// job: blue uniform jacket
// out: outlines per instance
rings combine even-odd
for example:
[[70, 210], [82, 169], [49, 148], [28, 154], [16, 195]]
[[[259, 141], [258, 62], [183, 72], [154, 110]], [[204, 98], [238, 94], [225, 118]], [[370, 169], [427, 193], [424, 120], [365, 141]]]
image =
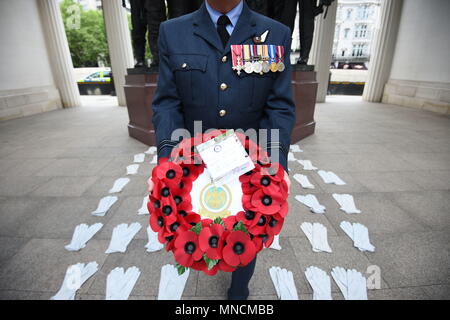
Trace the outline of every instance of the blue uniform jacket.
[[[228, 43], [224, 49], [216, 29], [204, 5], [198, 10], [190, 14], [164, 22], [160, 25], [159, 42], [160, 62], [158, 83], [152, 106], [154, 114], [153, 119], [156, 135], [159, 157], [168, 157], [172, 148], [179, 142], [171, 136], [174, 129], [185, 128], [193, 135], [194, 121], [202, 120], [203, 132], [211, 128], [224, 129], [279, 129], [279, 139], [269, 139], [266, 148], [273, 158], [275, 152], [279, 151], [279, 162], [287, 169], [287, 154], [289, 150], [291, 133], [295, 120], [295, 107], [292, 98], [290, 55], [291, 37], [290, 29], [278, 22], [250, 10], [244, 0], [244, 7]], [[270, 31], [264, 44], [284, 45], [285, 51], [285, 60], [286, 69], [282, 72], [259, 74], [242, 72], [240, 76], [232, 69], [231, 44], [254, 44], [253, 37], [262, 35], [266, 30]]]

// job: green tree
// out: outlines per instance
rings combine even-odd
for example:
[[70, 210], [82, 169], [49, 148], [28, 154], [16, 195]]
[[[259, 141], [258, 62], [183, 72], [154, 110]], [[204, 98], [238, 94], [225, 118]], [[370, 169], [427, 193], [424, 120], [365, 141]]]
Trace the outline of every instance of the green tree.
[[[103, 17], [101, 11], [95, 10], [84, 11], [80, 5], [72, 0], [65, 0], [60, 3], [60, 7], [74, 67], [94, 67], [98, 66], [98, 61], [102, 60], [106, 65], [110, 65], [110, 60]], [[74, 17], [74, 15], [79, 13], [79, 17]], [[72, 23], [77, 20], [80, 23]]]

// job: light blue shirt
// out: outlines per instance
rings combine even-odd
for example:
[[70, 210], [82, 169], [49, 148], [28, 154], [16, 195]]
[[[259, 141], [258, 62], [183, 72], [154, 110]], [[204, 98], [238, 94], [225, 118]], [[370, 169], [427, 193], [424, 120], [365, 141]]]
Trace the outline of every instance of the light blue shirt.
[[[232, 9], [232, 10], [227, 13], [226, 14], [232, 23], [228, 25], [227, 24], [226, 28], [229, 34], [231, 35], [235, 27], [242, 12], [243, 8], [243, 1], [242, 1], [237, 5]], [[219, 12], [215, 10], [209, 5], [207, 0], [205, 0], [205, 2], [206, 8], [216, 28], [217, 28], [217, 22], [222, 13]]]

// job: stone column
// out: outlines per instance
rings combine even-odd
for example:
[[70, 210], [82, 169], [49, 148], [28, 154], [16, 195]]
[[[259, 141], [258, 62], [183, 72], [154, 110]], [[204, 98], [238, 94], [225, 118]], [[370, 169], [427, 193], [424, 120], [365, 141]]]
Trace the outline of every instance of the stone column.
[[73, 66], [67, 39], [61, 14], [59, 4], [57, 0], [38, 0], [37, 2], [41, 17], [41, 22], [45, 33], [45, 37], [52, 68], [53, 75], [64, 107], [68, 107], [81, 106], [81, 101], [79, 92], [74, 73]]
[[363, 94], [363, 100], [371, 102], [380, 102], [382, 98], [384, 87], [389, 78], [395, 48], [395, 44], [397, 36], [403, 0], [382, 0], [381, 4], [379, 21], [373, 42], [368, 75]]
[[108, 0], [103, 2], [102, 0], [103, 12], [111, 62], [111, 67], [113, 74], [118, 103], [121, 106], [126, 106], [126, 101], [124, 89], [125, 80], [125, 76], [127, 73], [127, 68], [133, 67], [134, 61], [129, 27], [127, 18], [126, 9], [122, 7], [122, 1], [116, 0]]
[[337, 6], [337, 0], [328, 8], [328, 13], [325, 21], [322, 14], [317, 17], [316, 16], [314, 37], [310, 57], [308, 64], [314, 65], [317, 73], [318, 89], [316, 102], [325, 102], [326, 98], [330, 74], [330, 66], [332, 59], [332, 53], [335, 29]]

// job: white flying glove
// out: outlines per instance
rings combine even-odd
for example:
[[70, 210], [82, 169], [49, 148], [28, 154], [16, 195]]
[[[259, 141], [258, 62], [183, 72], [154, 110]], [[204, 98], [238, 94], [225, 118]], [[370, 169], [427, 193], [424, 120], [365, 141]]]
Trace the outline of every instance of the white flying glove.
[[336, 267], [332, 269], [331, 274], [334, 280], [338, 286], [343, 295], [346, 300], [368, 300], [367, 293], [367, 282], [365, 277], [359, 272], [353, 269], [346, 270], [341, 267]]
[[328, 184], [345, 185], [347, 184], [334, 173], [330, 171], [319, 170], [318, 173], [324, 182], [324, 183]]
[[312, 223], [304, 222], [301, 226], [302, 231], [303, 231], [310, 242], [312, 246], [312, 250], [315, 252], [326, 252], [331, 253], [332, 251], [328, 243], [327, 236], [327, 231], [326, 227], [319, 223]]
[[103, 223], [97, 223], [90, 226], [86, 224], [81, 224], [76, 226], [72, 238], [71, 243], [64, 247], [69, 251], [78, 251], [85, 247], [87, 242], [103, 227]]
[[149, 202], [148, 196], [145, 196], [143, 200], [141, 208], [138, 211], [138, 215], [145, 215], [149, 214], [148, 208], [147, 206], [148, 200]]
[[363, 225], [359, 223], [355, 223], [351, 224], [350, 222], [346, 221], [342, 221], [340, 225], [341, 229], [353, 240], [355, 247], [362, 251], [367, 251], [374, 252], [376, 248], [370, 243], [368, 229]]
[[118, 193], [122, 191], [125, 186], [129, 183], [130, 179], [128, 178], [120, 178], [115, 181], [113, 186], [109, 191], [109, 193]]
[[289, 152], [288, 155], [288, 161], [295, 161], [298, 159], [296, 159], [294, 154], [293, 152]]
[[175, 266], [169, 264], [165, 264], [161, 269], [161, 274], [159, 288], [158, 296], [157, 300], [180, 300], [182, 296], [187, 280], [189, 276], [190, 269], [186, 269], [186, 270], [182, 275], [178, 275], [178, 272]]
[[127, 171], [127, 175], [133, 175], [137, 174], [139, 168], [139, 164], [133, 164], [131, 165], [130, 165], [126, 167]]
[[157, 160], [158, 158], [156, 154], [152, 159], [150, 163], [151, 164], [157, 164]]
[[269, 269], [269, 273], [274, 284], [277, 294], [278, 298], [282, 300], [299, 300], [292, 272], [286, 269], [282, 269], [279, 267], [272, 267]]
[[274, 238], [273, 242], [272, 243], [269, 248], [271, 249], [280, 250], [282, 249], [281, 245], [279, 243], [279, 235], [275, 235]]
[[303, 170], [308, 170], [306, 171], [315, 170], [319, 169], [315, 167], [314, 167], [311, 162], [310, 160], [297, 160], [299, 164], [300, 163], [303, 167]]
[[107, 196], [103, 198], [102, 198], [99, 203], [97, 209], [91, 213], [92, 215], [97, 216], [105, 216], [105, 215], [112, 206], [118, 199], [118, 197], [116, 196]]
[[150, 226], [148, 226], [146, 230], [147, 232], [148, 238], [148, 242], [145, 246], [145, 247], [147, 250], [147, 252], [155, 252], [160, 250], [165, 247], [164, 246], [164, 245], [159, 242], [158, 238], [158, 234], [152, 230]]
[[158, 149], [154, 146], [150, 146], [147, 151], [143, 152], [146, 154], [154, 154], [157, 150]]
[[109, 246], [105, 253], [109, 254], [110, 253], [120, 252], [123, 253], [126, 251], [128, 245], [137, 233], [141, 229], [141, 225], [137, 222], [128, 225], [124, 223], [119, 225], [114, 228]]
[[74, 300], [77, 291], [83, 284], [87, 280], [98, 270], [98, 264], [95, 262], [86, 263], [80, 263], [73, 265], [69, 266], [66, 272], [64, 280], [62, 285], [58, 292], [52, 297], [49, 299], [54, 300]]
[[290, 145], [290, 151], [293, 152], [302, 152], [304, 151], [300, 149], [299, 145]]
[[307, 279], [313, 290], [313, 300], [332, 300], [331, 293], [331, 280], [327, 273], [321, 269], [313, 266], [306, 269], [305, 274]]
[[297, 195], [296, 194], [295, 199], [303, 204], [309, 208], [311, 212], [316, 213], [325, 213], [326, 208], [318, 202], [317, 198], [314, 195], [308, 194], [304, 196], [302, 195]]
[[142, 153], [134, 155], [134, 159], [133, 162], [138, 163], [143, 163], [145, 159], [145, 153]]
[[133, 289], [140, 275], [140, 271], [137, 267], [133, 266], [133, 267], [128, 268], [126, 272], [121, 268], [117, 267], [110, 272], [107, 277], [106, 290], [106, 300], [127, 300]]
[[301, 188], [308, 189], [313, 189], [315, 188], [314, 185], [311, 184], [307, 176], [305, 175], [300, 174], [296, 174], [292, 177], [303, 187]]
[[361, 211], [357, 209], [355, 205], [353, 196], [348, 194], [339, 194], [333, 193], [332, 195], [335, 200], [337, 201], [340, 206], [340, 209], [345, 212], [349, 214], [352, 214], [361, 213]]

